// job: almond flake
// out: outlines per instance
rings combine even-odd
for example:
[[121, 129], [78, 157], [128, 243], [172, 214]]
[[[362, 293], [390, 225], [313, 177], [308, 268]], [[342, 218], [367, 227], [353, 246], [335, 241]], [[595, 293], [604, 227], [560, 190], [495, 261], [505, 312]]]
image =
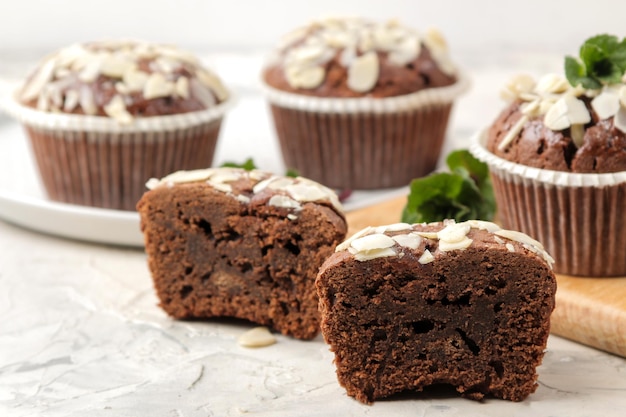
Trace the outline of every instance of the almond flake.
[[446, 52], [448, 51], [447, 43], [442, 33], [437, 29], [432, 27], [427, 29], [424, 40], [429, 49], [433, 51]]
[[584, 137], [584, 125], [580, 124], [572, 124], [570, 127], [570, 133], [573, 141], [576, 147], [579, 148], [583, 145]]
[[513, 244], [509, 243], [506, 243], [505, 246], [506, 247], [508, 251], [513, 253], [515, 252], [515, 248]]
[[412, 249], [416, 249], [421, 243], [422, 239], [419, 235], [415, 234], [402, 234], [393, 236], [392, 235], [392, 239], [400, 245]]
[[626, 108], [621, 106], [614, 118], [613, 122], [615, 127], [619, 130], [624, 133], [626, 133]]
[[562, 75], [556, 74], [546, 74], [539, 80], [534, 90], [539, 93], [562, 93], [569, 89], [569, 84], [567, 80]]
[[618, 94], [619, 96], [619, 100], [622, 107], [626, 107], [626, 86], [622, 86], [619, 90]]
[[428, 249], [425, 249], [423, 253], [418, 260], [419, 263], [425, 265], [423, 264], [427, 264], [433, 262], [435, 258], [432, 254]]
[[372, 89], [375, 85], [378, 79], [379, 71], [379, 62], [377, 52], [371, 51], [355, 59], [348, 68], [348, 77], [347, 84], [350, 89], [357, 92], [366, 92]]
[[586, 124], [591, 120], [590, 115], [583, 102], [575, 97], [570, 95], [566, 95], [555, 102], [555, 104], [549, 109], [544, 118], [544, 122], [549, 129], [556, 131], [566, 129], [572, 124]]
[[498, 150], [505, 150], [514, 140], [521, 132], [524, 126], [529, 120], [528, 116], [522, 115], [518, 120], [511, 128], [504, 137], [498, 146]]
[[171, 96], [174, 91], [174, 84], [166, 79], [164, 75], [160, 73], [152, 73], [148, 78], [145, 85], [143, 90], [143, 94], [144, 98], [148, 100], [156, 98], [163, 97]]
[[407, 64], [416, 59], [420, 52], [420, 45], [419, 41], [417, 37], [408, 37], [393, 50], [389, 53], [388, 58], [391, 63], [395, 65], [403, 66]]
[[76, 108], [79, 103], [79, 93], [75, 90], [70, 89], [72, 90], [67, 90], [65, 93], [65, 97], [63, 105], [63, 110], [66, 112], [71, 112]]
[[115, 54], [110, 56], [103, 60], [102, 64], [100, 68], [100, 72], [104, 75], [114, 78], [122, 78], [127, 71], [130, 71], [136, 68], [136, 63], [125, 59], [120, 58], [118, 55]]
[[229, 94], [228, 90], [224, 86], [218, 77], [210, 71], [204, 68], [200, 68], [196, 73], [197, 76], [201, 83], [210, 88], [215, 95], [219, 101], [223, 101], [228, 98]]
[[369, 251], [358, 252], [354, 253], [355, 259], [361, 262], [379, 258], [386, 257], [396, 256], [398, 254], [391, 248], [385, 248], [381, 249], [377, 249]]
[[187, 77], [181, 76], [176, 80], [175, 87], [175, 91], [177, 95], [183, 98], [188, 98], [189, 96], [189, 80]]
[[80, 87], [79, 94], [79, 100], [80, 106], [84, 113], [88, 115], [95, 115], [98, 111], [93, 93], [89, 87], [85, 85]]
[[501, 92], [501, 97], [507, 101], [511, 101], [517, 99], [523, 93], [528, 93], [532, 92], [535, 86], [535, 82], [534, 78], [526, 74], [518, 74], [510, 79], [508, 83], [506, 83]]
[[347, 239], [343, 242], [336, 246], [335, 252], [343, 251], [344, 250], [348, 249], [353, 241], [363, 236], [365, 236], [372, 233], [375, 229], [370, 226], [367, 227], [357, 232], [349, 238]]
[[242, 334], [238, 337], [237, 341], [240, 346], [252, 348], [256, 348], [269, 346], [274, 344], [277, 342], [276, 338], [272, 335], [267, 327], [256, 327]]
[[310, 89], [318, 87], [323, 81], [325, 77], [325, 71], [323, 67], [316, 66], [305, 68], [297, 67], [286, 67], [286, 78], [291, 87], [296, 88]]
[[212, 107], [217, 102], [212, 92], [203, 84], [198, 80], [193, 77], [190, 81], [190, 90], [193, 96], [197, 98], [206, 108]]
[[384, 234], [372, 234], [357, 239], [351, 242], [351, 246], [355, 249], [360, 252], [364, 252], [392, 247], [396, 242], [390, 237]]
[[465, 237], [461, 240], [456, 242], [452, 242], [441, 240], [439, 243], [439, 250], [444, 252], [446, 251], [461, 250], [465, 249], [471, 245], [474, 240]]
[[149, 77], [148, 73], [138, 70], [135, 68], [131, 68], [123, 74], [123, 82], [126, 87], [132, 92], [137, 91], [142, 91]]
[[268, 202], [268, 205], [278, 207], [292, 209], [300, 209], [301, 207], [300, 203], [294, 200], [287, 196], [278, 194], [271, 197]]
[[604, 91], [593, 99], [591, 102], [591, 106], [600, 119], [604, 120], [615, 115], [620, 107], [620, 98], [618, 94], [608, 91]]
[[115, 95], [103, 109], [106, 114], [112, 118], [116, 120], [121, 124], [128, 124], [132, 123], [133, 119], [132, 115], [127, 111], [124, 100], [120, 95]]
[[450, 243], [454, 243], [463, 241], [470, 230], [470, 225], [464, 221], [463, 223], [453, 224], [447, 226], [441, 230], [437, 233], [437, 237], [442, 241]]
[[93, 82], [97, 79], [101, 72], [100, 70], [102, 65], [102, 58], [94, 58], [94, 59], [86, 63], [86, 64], [79, 74], [79, 79], [84, 82]]
[[55, 58], [49, 58], [41, 67], [33, 77], [26, 85], [25, 89], [22, 91], [21, 96], [22, 100], [29, 101], [33, 99], [39, 95], [46, 83], [52, 79], [54, 73], [55, 67]]

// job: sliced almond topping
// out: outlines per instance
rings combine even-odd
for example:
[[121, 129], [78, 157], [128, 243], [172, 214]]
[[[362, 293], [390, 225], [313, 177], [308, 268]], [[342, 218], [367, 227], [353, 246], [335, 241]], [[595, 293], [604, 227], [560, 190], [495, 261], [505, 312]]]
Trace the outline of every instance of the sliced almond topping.
[[382, 249], [392, 247], [396, 242], [390, 237], [384, 234], [372, 234], [357, 239], [351, 242], [351, 246], [355, 249], [360, 252], [364, 252], [378, 249]]
[[377, 52], [371, 51], [355, 59], [348, 68], [348, 77], [347, 84], [350, 89], [357, 92], [366, 92], [372, 89], [375, 85], [378, 79], [379, 71], [379, 62]]
[[38, 96], [47, 82], [51, 80], [54, 74], [55, 66], [55, 59], [51, 57], [45, 62], [33, 77], [26, 85], [25, 89], [22, 91], [21, 96], [22, 100], [29, 101], [33, 99]]
[[268, 205], [272, 206], [285, 208], [292, 209], [300, 209], [301, 207], [300, 203], [287, 196], [278, 194], [271, 197], [268, 202]]
[[613, 122], [615, 127], [619, 130], [624, 133], [626, 133], [626, 108], [621, 106], [614, 118]]
[[528, 116], [522, 115], [518, 120], [511, 128], [504, 137], [498, 146], [498, 150], [503, 150], [507, 148], [521, 132], [524, 126], [529, 120]]
[[428, 249], [425, 249], [423, 253], [418, 260], [419, 263], [422, 264], [427, 264], [433, 262], [435, 258], [432, 254]]
[[619, 96], [619, 100], [622, 107], [626, 107], [626, 86], [622, 86], [619, 90], [618, 94]]
[[93, 93], [89, 87], [85, 85], [80, 87], [79, 94], [79, 100], [80, 106], [84, 113], [88, 115], [95, 115], [98, 111]]
[[570, 133], [573, 141], [577, 148], [579, 148], [583, 145], [584, 139], [584, 125], [580, 124], [572, 124], [570, 127]]
[[541, 100], [537, 99], [534, 99], [533, 101], [522, 103], [520, 107], [521, 112], [525, 115], [527, 115], [531, 117], [535, 116], [539, 114]]
[[511, 101], [516, 99], [523, 93], [531, 93], [535, 86], [535, 82], [534, 78], [526, 74], [518, 74], [510, 79], [508, 83], [506, 83], [501, 92], [501, 97], [506, 100]]
[[392, 235], [392, 239], [400, 245], [412, 249], [416, 249], [421, 243], [422, 239], [419, 235], [415, 234], [402, 234], [393, 236]]
[[374, 250], [359, 252], [358, 250], [354, 255], [356, 260], [361, 262], [379, 258], [386, 257], [396, 256], [398, 254], [391, 248], [384, 248], [382, 249], [374, 249]]
[[132, 115], [127, 111], [123, 97], [119, 95], [115, 95], [110, 101], [103, 109], [106, 114], [112, 118], [116, 120], [121, 124], [128, 124], [132, 123], [133, 119]]
[[136, 63], [121, 57], [117, 54], [113, 54], [104, 59], [100, 68], [100, 72], [104, 75], [115, 78], [122, 78], [126, 72], [135, 69], [137, 65]]
[[587, 124], [591, 119], [590, 115], [584, 103], [575, 97], [570, 95], [565, 95], [555, 102], [555, 103], [547, 112], [544, 119], [546, 126], [555, 131], [566, 129], [572, 124]]
[[389, 61], [395, 65], [403, 66], [414, 60], [419, 55], [420, 51], [420, 45], [418, 37], [408, 37], [393, 50], [389, 53], [388, 57]]
[[515, 248], [513, 244], [510, 243], [506, 243], [505, 246], [509, 252], [515, 252]]
[[207, 108], [211, 107], [217, 102], [212, 92], [206, 86], [193, 77], [190, 81], [190, 91], [194, 97], [195, 97]]
[[200, 68], [196, 74], [201, 83], [210, 88], [215, 95], [219, 101], [224, 101], [229, 95], [228, 91], [216, 75], [204, 68]]
[[424, 40], [430, 50], [447, 53], [448, 49], [447, 43], [442, 33], [436, 28], [431, 27], [427, 29]]
[[463, 241], [470, 230], [470, 225], [464, 221], [463, 223], [458, 223], [448, 225], [437, 233], [437, 237], [442, 241], [445, 241], [450, 243], [454, 243]]
[[316, 66], [305, 68], [295, 67], [286, 67], [286, 77], [289, 84], [294, 88], [312, 89], [318, 87], [323, 81], [325, 77], [325, 71], [323, 67]]
[[101, 69], [103, 58], [99, 58], [93, 57], [95, 58], [88, 62], [86, 64], [79, 74], [79, 79], [84, 82], [92, 82], [96, 80], [101, 73]]
[[472, 244], [473, 240], [465, 237], [461, 240], [456, 242], [451, 242], [443, 240], [439, 241], [439, 250], [445, 252], [445, 251], [462, 250], [467, 248]]
[[272, 345], [276, 343], [276, 338], [272, 335], [267, 327], [256, 327], [240, 335], [237, 340], [239, 345], [244, 347], [255, 348], [264, 347]]
[[370, 226], [367, 227], [357, 232], [349, 238], [343, 242], [336, 246], [335, 252], [343, 251], [344, 250], [348, 249], [353, 241], [363, 236], [365, 236], [372, 233], [375, 229]]
[[63, 110], [66, 112], [71, 112], [78, 106], [79, 102], [79, 95], [78, 91], [72, 89], [65, 91], [65, 97], [63, 105]]
[[184, 98], [188, 98], [189, 96], [189, 79], [186, 77], [182, 76], [177, 79], [177, 80], [175, 84], [175, 91], [177, 95]]
[[142, 91], [148, 79], [148, 74], [135, 68], [131, 68], [123, 74], [123, 82], [127, 88], [131, 91]]
[[145, 99], [151, 99], [170, 96], [173, 94], [175, 88], [173, 83], [167, 80], [163, 74], [159, 73], [151, 73], [148, 78], [144, 87], [143, 91], [143, 95]]
[[546, 74], [539, 80], [534, 90], [539, 93], [562, 93], [566, 91], [570, 86], [568, 81], [562, 75], [558, 74]]

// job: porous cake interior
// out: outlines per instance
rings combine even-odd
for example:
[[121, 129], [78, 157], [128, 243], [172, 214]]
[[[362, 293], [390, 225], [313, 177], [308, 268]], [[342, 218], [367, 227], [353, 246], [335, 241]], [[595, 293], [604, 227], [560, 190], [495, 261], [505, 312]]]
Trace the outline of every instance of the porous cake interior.
[[540, 363], [549, 330], [549, 316], [553, 308], [554, 281], [547, 278], [552, 274], [545, 263], [525, 253], [510, 253], [506, 250], [470, 247], [466, 250], [447, 252], [428, 265], [419, 265], [414, 254], [408, 253], [402, 258], [380, 258], [364, 262], [356, 261], [348, 254], [325, 270], [318, 279], [323, 317], [322, 325], [325, 338], [335, 353], [338, 379], [351, 395], [365, 403], [406, 390], [419, 391], [432, 384], [450, 384], [465, 396], [480, 400], [486, 393], [501, 398], [519, 401], [535, 390], [537, 375], [534, 368]]
[[314, 283], [319, 266], [343, 237], [345, 230], [342, 219], [329, 207], [310, 203], [303, 204], [302, 209], [289, 219], [284, 208], [268, 206], [265, 201], [242, 203], [232, 196], [201, 186], [177, 186], [175, 192], [163, 186], [144, 196], [139, 208], [142, 213], [148, 259], [161, 305], [169, 314], [177, 318], [236, 317], [267, 325], [285, 334], [305, 339], [313, 338], [319, 331], [318, 301]]

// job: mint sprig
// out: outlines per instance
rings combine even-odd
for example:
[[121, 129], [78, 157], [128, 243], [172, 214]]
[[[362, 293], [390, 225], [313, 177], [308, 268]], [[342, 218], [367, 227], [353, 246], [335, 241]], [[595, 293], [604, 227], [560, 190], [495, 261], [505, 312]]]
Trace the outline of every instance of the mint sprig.
[[449, 153], [446, 162], [451, 172], [436, 173], [425, 177], [413, 180], [410, 185], [410, 191], [407, 202], [402, 214], [402, 222], [415, 223], [440, 221], [444, 219], [454, 219], [458, 222], [473, 219], [492, 220], [494, 216], [496, 207], [492, 186], [487, 165], [476, 159], [466, 150], [459, 150]]
[[620, 83], [623, 75], [626, 71], [626, 37], [620, 41], [618, 37], [606, 34], [602, 34], [587, 39], [580, 49], [579, 54], [579, 58], [568, 56], [565, 59], [565, 73], [566, 77], [572, 86], [580, 85], [587, 89], [599, 89], [604, 85]]
[[247, 158], [243, 163], [239, 163], [231, 161], [224, 162], [220, 167], [239, 168], [243, 169], [247, 171], [251, 171], [255, 169], [257, 169], [257, 167], [252, 158]]

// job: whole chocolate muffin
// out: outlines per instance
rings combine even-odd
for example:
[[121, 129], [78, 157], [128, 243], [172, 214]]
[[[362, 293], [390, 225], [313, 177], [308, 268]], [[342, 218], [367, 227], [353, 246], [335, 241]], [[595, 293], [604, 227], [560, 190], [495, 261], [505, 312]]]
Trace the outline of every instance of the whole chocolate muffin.
[[463, 223], [399, 224], [366, 228], [341, 244], [321, 268], [316, 281], [322, 317], [322, 333], [334, 353], [338, 379], [350, 395], [363, 402], [369, 402], [408, 390], [418, 391], [435, 384], [450, 384], [464, 396], [478, 400], [487, 395], [520, 402], [537, 388], [536, 367], [541, 363], [550, 327], [550, 316], [555, 304], [556, 279], [551, 269], [552, 259], [538, 242], [521, 233], [502, 229], [493, 223], [472, 220]]
[[467, 81], [450, 61], [446, 43], [439, 32], [432, 29], [423, 36], [395, 21], [380, 23], [358, 18], [331, 18], [313, 22], [286, 35], [262, 75], [286, 165], [296, 169], [304, 175], [336, 188], [370, 189], [406, 185], [411, 179], [427, 174], [435, 168], [443, 141], [453, 100], [467, 88]]
[[517, 76], [505, 87], [504, 96], [510, 102], [486, 132], [480, 135], [472, 150], [477, 157], [489, 164], [498, 208], [498, 218], [504, 227], [522, 231], [544, 242], [556, 260], [555, 269], [558, 273], [587, 276], [613, 276], [626, 275], [626, 260], [622, 249], [626, 244], [626, 222], [622, 214], [626, 207], [626, 88], [623, 80], [604, 84], [598, 82], [598, 88], [584, 88], [579, 84], [573, 86], [563, 75], [549, 74], [536, 81], [528, 76]]
[[171, 46], [135, 41], [112, 40], [71, 45], [46, 57], [5, 105], [9, 112], [23, 123], [31, 142], [42, 180], [51, 199], [76, 204], [128, 210], [133, 210], [144, 189], [144, 183], [150, 177], [163, 176], [172, 171], [205, 167], [211, 164], [221, 123], [230, 94], [218, 78], [189, 53]]

